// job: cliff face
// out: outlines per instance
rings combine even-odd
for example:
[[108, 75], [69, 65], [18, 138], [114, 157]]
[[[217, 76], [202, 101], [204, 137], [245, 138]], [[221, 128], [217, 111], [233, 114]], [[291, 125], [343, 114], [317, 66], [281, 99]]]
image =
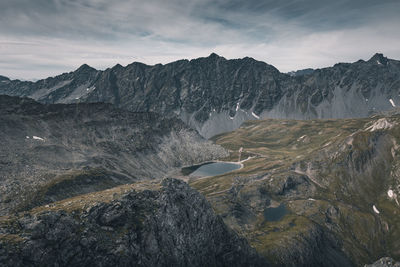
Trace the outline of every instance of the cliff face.
[[32, 100], [14, 97], [0, 96], [0, 136], [2, 143], [0, 158], [0, 175], [1, 179], [0, 196], [0, 214], [4, 214], [13, 209], [24, 209], [80, 194], [106, 189], [114, 186], [144, 179], [161, 179], [170, 172], [184, 165], [188, 165], [226, 156], [227, 152], [223, 148], [205, 140], [194, 131], [175, 118], [165, 119], [154, 113], [135, 113], [114, 108], [108, 104], [97, 104], [43, 105]]
[[398, 267], [400, 266], [400, 262], [396, 262], [392, 259], [387, 257], [383, 258], [381, 258], [381, 259], [373, 263], [374, 264], [365, 265], [365, 267]]
[[283, 74], [271, 65], [249, 58], [229, 60], [213, 54], [208, 57], [191, 60], [181, 60], [169, 64], [150, 66], [139, 63], [133, 63], [125, 67], [119, 65], [104, 71], [98, 71], [86, 65], [81, 66], [77, 71], [33, 83], [6, 80], [0, 81], [0, 93], [22, 96], [28, 96], [45, 103], [102, 102], [112, 103], [122, 108], [134, 111], [145, 112], [150, 111], [169, 116], [177, 116], [206, 138], [238, 128], [243, 121], [260, 118], [286, 118], [299, 119], [365, 117], [372, 113], [391, 109], [396, 103], [400, 103], [400, 62], [386, 58], [381, 54], [377, 54], [367, 61], [358, 61], [354, 63], [340, 63], [332, 67], [305, 72], [300, 75]]
[[182, 181], [171, 179], [166, 179], [159, 183], [142, 183], [118, 187], [102, 192], [93, 193], [55, 203], [48, 207], [39, 207], [18, 216], [0, 217], [0, 266], [6, 266], [203, 266], [267, 266], [266, 262], [256, 254], [246, 241], [227, 228], [221, 219], [215, 215], [205, 198]]

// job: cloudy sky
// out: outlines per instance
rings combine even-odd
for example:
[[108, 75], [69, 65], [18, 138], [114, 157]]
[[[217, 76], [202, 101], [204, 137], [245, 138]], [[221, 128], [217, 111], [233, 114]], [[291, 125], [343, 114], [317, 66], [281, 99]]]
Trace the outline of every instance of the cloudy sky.
[[85, 63], [99, 69], [104, 69], [118, 63], [125, 65], [138, 60], [147, 64], [164, 63], [184, 58], [189, 59], [206, 56], [213, 52], [228, 58], [238, 58], [249, 56], [273, 65], [283, 72], [310, 67], [314, 68], [329, 66], [339, 62], [351, 62], [361, 59], [367, 59], [377, 52], [381, 52], [391, 58], [400, 59], [400, 0], [257, 0], [77, 0], [0, 0], [0, 74], [11, 78], [30, 79], [42, 78], [73, 70]]

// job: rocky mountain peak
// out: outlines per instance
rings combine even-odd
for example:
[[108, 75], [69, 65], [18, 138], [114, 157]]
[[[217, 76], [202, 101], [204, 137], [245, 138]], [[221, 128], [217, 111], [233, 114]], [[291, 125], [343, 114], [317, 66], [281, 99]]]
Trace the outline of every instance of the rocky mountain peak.
[[10, 80], [10, 79], [4, 76], [1, 76], [0, 74], [0, 81], [5, 81]]
[[113, 68], [112, 66], [112, 69], [121, 69], [124, 67], [120, 64], [116, 64]]
[[225, 60], [225, 58], [213, 52], [207, 57], [203, 57], [191, 60], [191, 62], [196, 62], [209, 64], [210, 63], [214, 63], [223, 60]]
[[213, 52], [214, 53], [211, 53], [208, 57], [208, 58], [213, 59], [223, 58], [217, 54]]
[[386, 57], [381, 53], [376, 53], [368, 62], [380, 65], [386, 65], [388, 61], [388, 58]]
[[94, 71], [98, 71], [94, 68], [93, 68], [90, 66], [86, 64], [84, 64], [80, 66], [75, 72], [80, 73], [85, 73]]

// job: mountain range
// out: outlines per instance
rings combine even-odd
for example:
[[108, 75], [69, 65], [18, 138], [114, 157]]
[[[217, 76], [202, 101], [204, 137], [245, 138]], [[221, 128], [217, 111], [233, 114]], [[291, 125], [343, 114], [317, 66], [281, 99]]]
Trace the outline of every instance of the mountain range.
[[[14, 80], [0, 76], [0, 243], [0, 266], [225, 266], [360, 266], [371, 262], [375, 266], [397, 266], [400, 259], [400, 223], [399, 219], [400, 171], [400, 112], [396, 106], [400, 101], [400, 62], [377, 54], [367, 61], [337, 64], [332, 67], [281, 73], [275, 67], [251, 58], [228, 60], [214, 53], [208, 57], [151, 66], [136, 62], [124, 67], [120, 65], [101, 71], [85, 65], [72, 72], [34, 82]], [[183, 174], [181, 168], [215, 160], [239, 164], [240, 169], [214, 176], [200, 177]]]
[[250, 58], [228, 60], [213, 53], [209, 57], [190, 60], [181, 60], [164, 65], [159, 64], [151, 66], [135, 62], [124, 67], [120, 65], [101, 71], [84, 64], [75, 71], [35, 82], [12, 80], [0, 76], [0, 94], [29, 97], [43, 103], [63, 103], [102, 102], [111, 103], [120, 108], [136, 112], [154, 112], [169, 117], [177, 117], [207, 138], [223, 132], [227, 132], [237, 128], [246, 120], [266, 118], [302, 119], [325, 118], [344, 118], [365, 117], [377, 112], [389, 110], [400, 103], [400, 61], [389, 59], [380, 54], [376, 54], [367, 61], [360, 60], [353, 63], [339, 63], [331, 67], [313, 70], [306, 70], [288, 74], [279, 72], [276, 68], [266, 63]]

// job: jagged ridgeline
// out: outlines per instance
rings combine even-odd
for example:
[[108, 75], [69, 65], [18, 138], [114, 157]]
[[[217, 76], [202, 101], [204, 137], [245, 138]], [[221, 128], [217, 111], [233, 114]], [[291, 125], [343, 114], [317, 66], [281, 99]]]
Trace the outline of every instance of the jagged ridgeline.
[[135, 62], [125, 67], [118, 65], [101, 72], [84, 64], [74, 72], [35, 82], [24, 82], [0, 77], [0, 93], [16, 96], [27, 96], [44, 103], [106, 102], [114, 104], [118, 107], [137, 112], [154, 112], [168, 116], [177, 116], [206, 138], [238, 128], [243, 121], [261, 118], [286, 118], [297, 119], [365, 117], [375, 112], [391, 109], [396, 103], [400, 103], [400, 61], [385, 58], [382, 54], [377, 54], [367, 61], [360, 60], [354, 63], [340, 63], [332, 67], [314, 70], [308, 69], [287, 74], [281, 73], [271, 65], [249, 58], [229, 60], [212, 53], [209, 57], [190, 60], [182, 60], [163, 65], [159, 64], [151, 66]]

